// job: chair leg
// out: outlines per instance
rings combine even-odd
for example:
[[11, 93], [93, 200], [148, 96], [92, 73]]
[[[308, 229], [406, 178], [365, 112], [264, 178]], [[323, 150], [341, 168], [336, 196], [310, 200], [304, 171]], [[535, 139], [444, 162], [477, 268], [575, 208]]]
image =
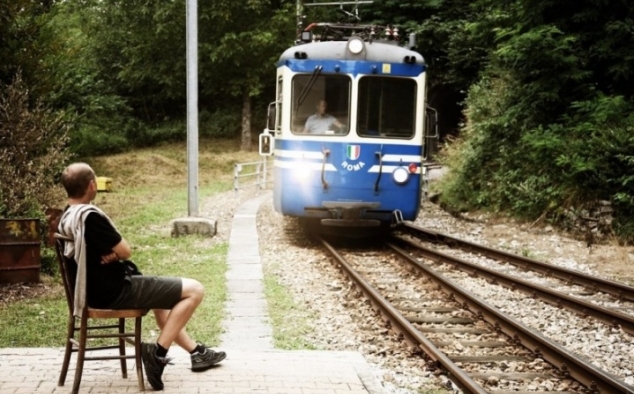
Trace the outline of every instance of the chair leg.
[[73, 346], [71, 340], [74, 336], [75, 328], [75, 318], [71, 313], [68, 318], [67, 329], [67, 335], [66, 342], [65, 351], [62, 368], [58, 382], [58, 386], [63, 386], [66, 378], [69, 366], [70, 359], [72, 354], [72, 348]]
[[[125, 339], [121, 336], [119, 339], [119, 350], [120, 360], [122, 372], [122, 376], [124, 379], [127, 378], [127, 365], [125, 357]], [[125, 318], [119, 318], [119, 334], [125, 334]]]
[[87, 313], [85, 310], [82, 314], [80, 326], [79, 346], [77, 358], [77, 362], [74, 382], [72, 392], [72, 394], [78, 394], [79, 388], [81, 381], [85, 356], [87, 337], [87, 328], [88, 324], [87, 320]]
[[138, 316], [135, 320], [135, 337], [134, 341], [135, 345], [135, 352], [136, 368], [138, 383], [140, 391], [145, 391], [142, 362], [141, 355], [141, 336], [142, 318]]

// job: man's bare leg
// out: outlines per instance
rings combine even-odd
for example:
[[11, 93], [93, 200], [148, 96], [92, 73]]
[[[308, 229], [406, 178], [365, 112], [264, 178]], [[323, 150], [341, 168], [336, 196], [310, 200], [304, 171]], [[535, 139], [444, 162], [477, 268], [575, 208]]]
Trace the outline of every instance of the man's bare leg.
[[180, 346], [189, 352], [193, 350], [197, 345], [185, 331], [185, 326], [202, 300], [204, 295], [204, 287], [198, 281], [191, 279], [183, 278], [182, 297], [180, 301], [170, 310], [153, 310], [156, 320], [161, 332], [157, 340], [158, 344], [167, 349], [171, 346], [172, 342], [176, 342]]
[[208, 369], [226, 358], [226, 352], [216, 352], [194, 342], [185, 331], [185, 327], [197, 307], [201, 302], [204, 295], [204, 288], [197, 280], [183, 278], [182, 283], [182, 289], [181, 300], [170, 310], [158, 309], [153, 311], [157, 322], [161, 330], [156, 344], [142, 343], [142, 357], [148, 381], [155, 390], [162, 390], [164, 386], [162, 379], [163, 371], [170, 359], [165, 356], [173, 341], [192, 354], [192, 372], [200, 372]]

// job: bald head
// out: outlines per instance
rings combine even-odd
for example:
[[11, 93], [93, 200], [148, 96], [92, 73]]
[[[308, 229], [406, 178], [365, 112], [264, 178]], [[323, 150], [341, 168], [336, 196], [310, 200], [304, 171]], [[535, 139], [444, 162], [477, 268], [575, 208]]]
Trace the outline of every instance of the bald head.
[[73, 163], [64, 170], [62, 174], [62, 184], [66, 191], [69, 198], [80, 198], [85, 196], [91, 181], [95, 181], [96, 179], [95, 173], [89, 165], [85, 163]]

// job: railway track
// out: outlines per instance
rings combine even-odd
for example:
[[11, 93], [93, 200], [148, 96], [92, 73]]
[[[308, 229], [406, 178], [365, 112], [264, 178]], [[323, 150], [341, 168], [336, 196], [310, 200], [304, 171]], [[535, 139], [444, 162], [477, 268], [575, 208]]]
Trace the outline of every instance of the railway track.
[[[424, 258], [437, 263], [447, 263], [474, 276], [481, 277], [514, 290], [519, 290], [535, 298], [542, 300], [558, 307], [563, 307], [576, 312], [585, 317], [590, 316], [614, 327], [619, 327], [631, 335], [634, 334], [634, 288], [623, 284], [505, 252], [418, 227], [408, 223], [403, 223], [403, 232], [412, 237], [394, 235], [395, 241], [405, 245]], [[441, 244], [450, 249], [459, 249], [466, 252], [471, 256], [457, 256], [424, 245], [420, 240]], [[479, 256], [487, 257], [485, 262]], [[466, 261], [466, 257], [473, 258]]]
[[573, 270], [568, 269], [510, 253], [470, 242], [435, 231], [419, 227], [408, 222], [403, 222], [400, 230], [412, 233], [416, 236], [433, 243], [439, 243], [458, 248], [512, 264], [522, 269], [528, 269], [572, 283], [593, 288], [595, 292], [599, 291], [610, 294], [617, 298], [634, 302], [634, 288], [625, 284], [604, 279], [589, 275]]
[[[356, 284], [388, 323], [391, 329], [398, 333], [415, 349], [420, 349], [431, 367], [444, 371], [452, 382], [465, 392], [475, 393], [544, 392], [586, 393], [634, 393], [634, 388], [590, 363], [579, 358], [572, 352], [478, 298], [424, 263], [395, 242], [387, 242], [381, 249], [339, 250], [321, 238], [323, 245], [338, 263], [341, 268]], [[411, 240], [396, 240], [411, 247]]]

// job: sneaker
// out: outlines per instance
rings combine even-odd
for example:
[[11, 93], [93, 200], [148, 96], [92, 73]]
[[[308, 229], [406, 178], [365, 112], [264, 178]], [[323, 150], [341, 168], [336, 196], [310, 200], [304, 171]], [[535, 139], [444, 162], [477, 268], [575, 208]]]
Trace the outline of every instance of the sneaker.
[[226, 353], [222, 351], [217, 352], [207, 347], [201, 343], [197, 343], [206, 349], [204, 353], [195, 352], [191, 355], [192, 367], [192, 371], [199, 372], [208, 369], [226, 358]]
[[141, 354], [146, 376], [148, 381], [154, 390], [163, 390], [164, 386], [161, 378], [165, 367], [171, 359], [169, 358], [164, 358], [156, 356], [157, 345], [153, 343], [145, 343], [141, 342]]

